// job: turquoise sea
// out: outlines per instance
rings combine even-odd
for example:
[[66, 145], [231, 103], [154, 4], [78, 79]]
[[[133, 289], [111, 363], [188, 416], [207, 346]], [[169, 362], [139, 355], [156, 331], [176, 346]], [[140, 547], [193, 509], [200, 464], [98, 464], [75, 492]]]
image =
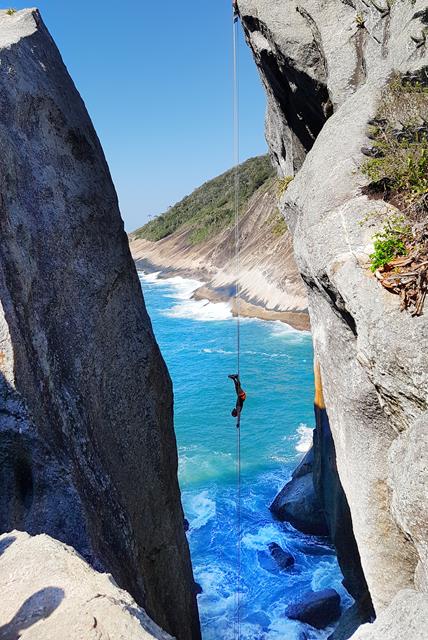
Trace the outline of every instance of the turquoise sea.
[[[341, 583], [342, 578], [335, 556], [325, 541], [298, 533], [289, 525], [276, 522], [267, 508], [310, 445], [314, 423], [313, 404], [312, 344], [309, 334], [298, 332], [281, 323], [244, 319], [242, 323], [241, 379], [248, 396], [242, 418], [242, 559], [241, 598], [242, 640], [279, 640], [326, 639], [331, 630], [319, 631], [287, 619], [284, 614], [287, 605], [306, 591], [332, 587], [341, 593], [344, 605], [347, 597]], [[185, 514], [190, 524], [188, 535], [196, 580], [204, 590], [198, 597], [204, 640], [233, 640], [238, 637], [236, 626], [237, 592], [236, 427], [230, 413], [235, 401], [233, 384], [226, 376], [236, 371], [236, 342], [235, 323], [228, 305], [191, 300], [192, 293], [200, 283], [178, 277], [163, 279], [157, 274], [139, 273], [154, 330], [174, 383], [176, 432], [178, 441], [180, 478]], [[275, 541], [295, 556], [295, 567], [283, 573], [270, 556], [267, 546]]]

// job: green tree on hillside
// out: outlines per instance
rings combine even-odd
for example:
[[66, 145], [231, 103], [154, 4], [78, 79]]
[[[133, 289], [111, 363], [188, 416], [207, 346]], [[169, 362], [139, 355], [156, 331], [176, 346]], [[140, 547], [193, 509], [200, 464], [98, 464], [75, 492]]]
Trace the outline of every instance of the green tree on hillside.
[[[208, 239], [223, 229], [232, 224], [234, 215], [234, 170], [232, 169], [218, 177], [207, 182], [181, 201], [136, 231], [134, 237], [157, 241], [170, 235], [178, 229], [185, 228], [191, 230], [190, 239], [195, 244]], [[257, 189], [267, 181], [274, 173], [269, 157], [266, 155], [249, 159], [240, 166], [240, 186], [239, 195], [241, 211], [245, 210], [249, 199]]]

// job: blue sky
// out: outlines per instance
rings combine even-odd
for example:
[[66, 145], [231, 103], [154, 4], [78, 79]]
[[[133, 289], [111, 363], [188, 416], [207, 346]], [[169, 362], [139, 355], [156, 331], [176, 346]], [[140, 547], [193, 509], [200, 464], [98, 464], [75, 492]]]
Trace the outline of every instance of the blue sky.
[[[40, 0], [38, 6], [62, 53], [65, 62], [86, 104], [104, 148], [119, 196], [122, 214], [128, 231], [138, 227], [151, 215], [161, 212], [208, 179], [229, 168], [233, 161], [231, 114], [232, 89], [231, 68], [231, 12], [229, 0], [122, 0], [115, 2], [108, 0]], [[265, 99], [257, 71], [241, 35], [240, 47], [241, 159], [265, 152], [264, 129]], [[29, 6], [28, 2], [11, 0], [11, 5], [17, 9]]]

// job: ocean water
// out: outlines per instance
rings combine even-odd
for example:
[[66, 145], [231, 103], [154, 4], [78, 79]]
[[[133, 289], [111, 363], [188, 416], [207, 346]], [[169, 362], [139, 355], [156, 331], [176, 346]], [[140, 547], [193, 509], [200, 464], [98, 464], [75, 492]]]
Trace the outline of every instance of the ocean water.
[[[292, 329], [281, 323], [244, 318], [242, 325], [241, 379], [248, 396], [242, 418], [242, 567], [239, 593], [242, 640], [301, 640], [303, 631], [309, 640], [326, 639], [333, 629], [320, 631], [287, 619], [284, 614], [286, 607], [307, 591], [333, 587], [341, 594], [343, 606], [350, 601], [341, 583], [342, 577], [334, 554], [325, 540], [301, 534], [288, 525], [275, 521], [267, 508], [310, 446], [314, 424], [313, 405], [312, 343], [309, 335]], [[236, 342], [235, 323], [228, 305], [191, 300], [192, 293], [201, 283], [179, 277], [163, 279], [157, 274], [139, 273], [154, 330], [174, 382], [176, 431], [179, 450], [179, 471], [185, 514], [191, 526], [188, 534], [195, 576], [204, 591], [198, 597], [204, 640], [233, 640], [238, 637], [236, 625], [238, 600], [236, 484], [236, 425], [230, 413], [235, 401], [233, 384], [226, 376], [236, 371]], [[275, 541], [295, 556], [295, 567], [283, 573], [268, 553], [268, 545]]]

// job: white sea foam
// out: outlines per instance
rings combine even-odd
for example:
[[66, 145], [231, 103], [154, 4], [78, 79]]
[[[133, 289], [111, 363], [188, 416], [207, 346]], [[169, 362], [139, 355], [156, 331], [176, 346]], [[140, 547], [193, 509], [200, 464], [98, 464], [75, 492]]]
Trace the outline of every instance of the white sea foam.
[[235, 584], [232, 576], [226, 571], [216, 562], [208, 565], [204, 565], [198, 568], [196, 572], [196, 577], [203, 589], [203, 593], [208, 596], [215, 596], [222, 597], [224, 605], [229, 600], [230, 596], [234, 597], [234, 592]]
[[173, 287], [174, 293], [167, 297], [171, 297], [183, 300], [189, 300], [193, 294], [199, 287], [203, 285], [203, 282], [193, 279], [186, 279], [179, 276], [174, 276], [176, 277], [162, 279], [166, 285]]
[[161, 277], [162, 272], [161, 271], [150, 273], [146, 273], [142, 271], [138, 271], [139, 278], [142, 282], [146, 282], [152, 284], [156, 284], [163, 286], [171, 287], [173, 290], [173, 294], [164, 296], [167, 297], [171, 297], [186, 300], [190, 299], [193, 294], [199, 287], [203, 285], [203, 282], [195, 279], [185, 278], [178, 276], [169, 277], [165, 278]]
[[[267, 634], [263, 637], [267, 640], [299, 640], [302, 636], [303, 625], [297, 622], [287, 619], [284, 615], [283, 609], [274, 619], [270, 626]], [[308, 638], [319, 638], [318, 633], [313, 635], [307, 636], [304, 636]], [[306, 627], [304, 631], [307, 631]]]
[[313, 428], [301, 423], [297, 429], [298, 439], [295, 449], [300, 453], [304, 453], [308, 452], [311, 447], [313, 443]]
[[186, 501], [186, 514], [188, 517], [190, 525], [190, 531], [199, 529], [207, 524], [212, 519], [216, 517], [216, 504], [214, 500], [209, 497], [208, 489], [193, 496]]
[[327, 588], [333, 588], [341, 595], [342, 601], [348, 604], [352, 604], [353, 601], [351, 597], [343, 586], [341, 574], [337, 570], [337, 566], [336, 559], [332, 557], [331, 559], [322, 560], [318, 562], [312, 576], [311, 587], [312, 591], [318, 591]]
[[159, 281], [159, 276], [161, 273], [161, 271], [149, 273], [146, 273], [142, 271], [138, 271], [138, 275], [141, 281], [149, 283], [155, 283]]
[[[288, 359], [291, 357], [287, 354], [283, 353], [272, 353], [262, 352], [250, 350], [245, 350], [240, 352], [242, 356], [249, 356], [262, 357], [271, 359], [284, 358]], [[224, 355], [237, 355], [237, 351], [230, 351], [222, 349], [205, 348], [201, 350], [204, 353]]]
[[171, 288], [172, 292], [164, 294], [164, 297], [182, 301], [172, 307], [164, 312], [165, 317], [191, 319], [199, 321], [217, 321], [228, 320], [232, 318], [231, 304], [226, 302], [221, 302], [213, 303], [206, 299], [200, 300], [196, 300], [192, 299], [193, 293], [205, 283], [196, 279], [184, 278], [180, 276], [175, 276], [168, 278], [159, 277], [162, 272], [148, 273], [139, 270], [140, 281]]
[[166, 317], [190, 319], [200, 321], [222, 321], [231, 319], [233, 317], [230, 304], [222, 302], [218, 303], [212, 303], [207, 300], [187, 300], [184, 302], [180, 303], [165, 311]]
[[202, 353], [212, 354], [231, 355], [236, 355], [237, 351], [229, 351], [222, 349], [202, 348]]
[[269, 524], [262, 527], [254, 534], [248, 533], [243, 536], [242, 542], [245, 547], [252, 550], [265, 550], [270, 543], [275, 542], [278, 544], [284, 544], [284, 539], [279, 529], [273, 524]]

